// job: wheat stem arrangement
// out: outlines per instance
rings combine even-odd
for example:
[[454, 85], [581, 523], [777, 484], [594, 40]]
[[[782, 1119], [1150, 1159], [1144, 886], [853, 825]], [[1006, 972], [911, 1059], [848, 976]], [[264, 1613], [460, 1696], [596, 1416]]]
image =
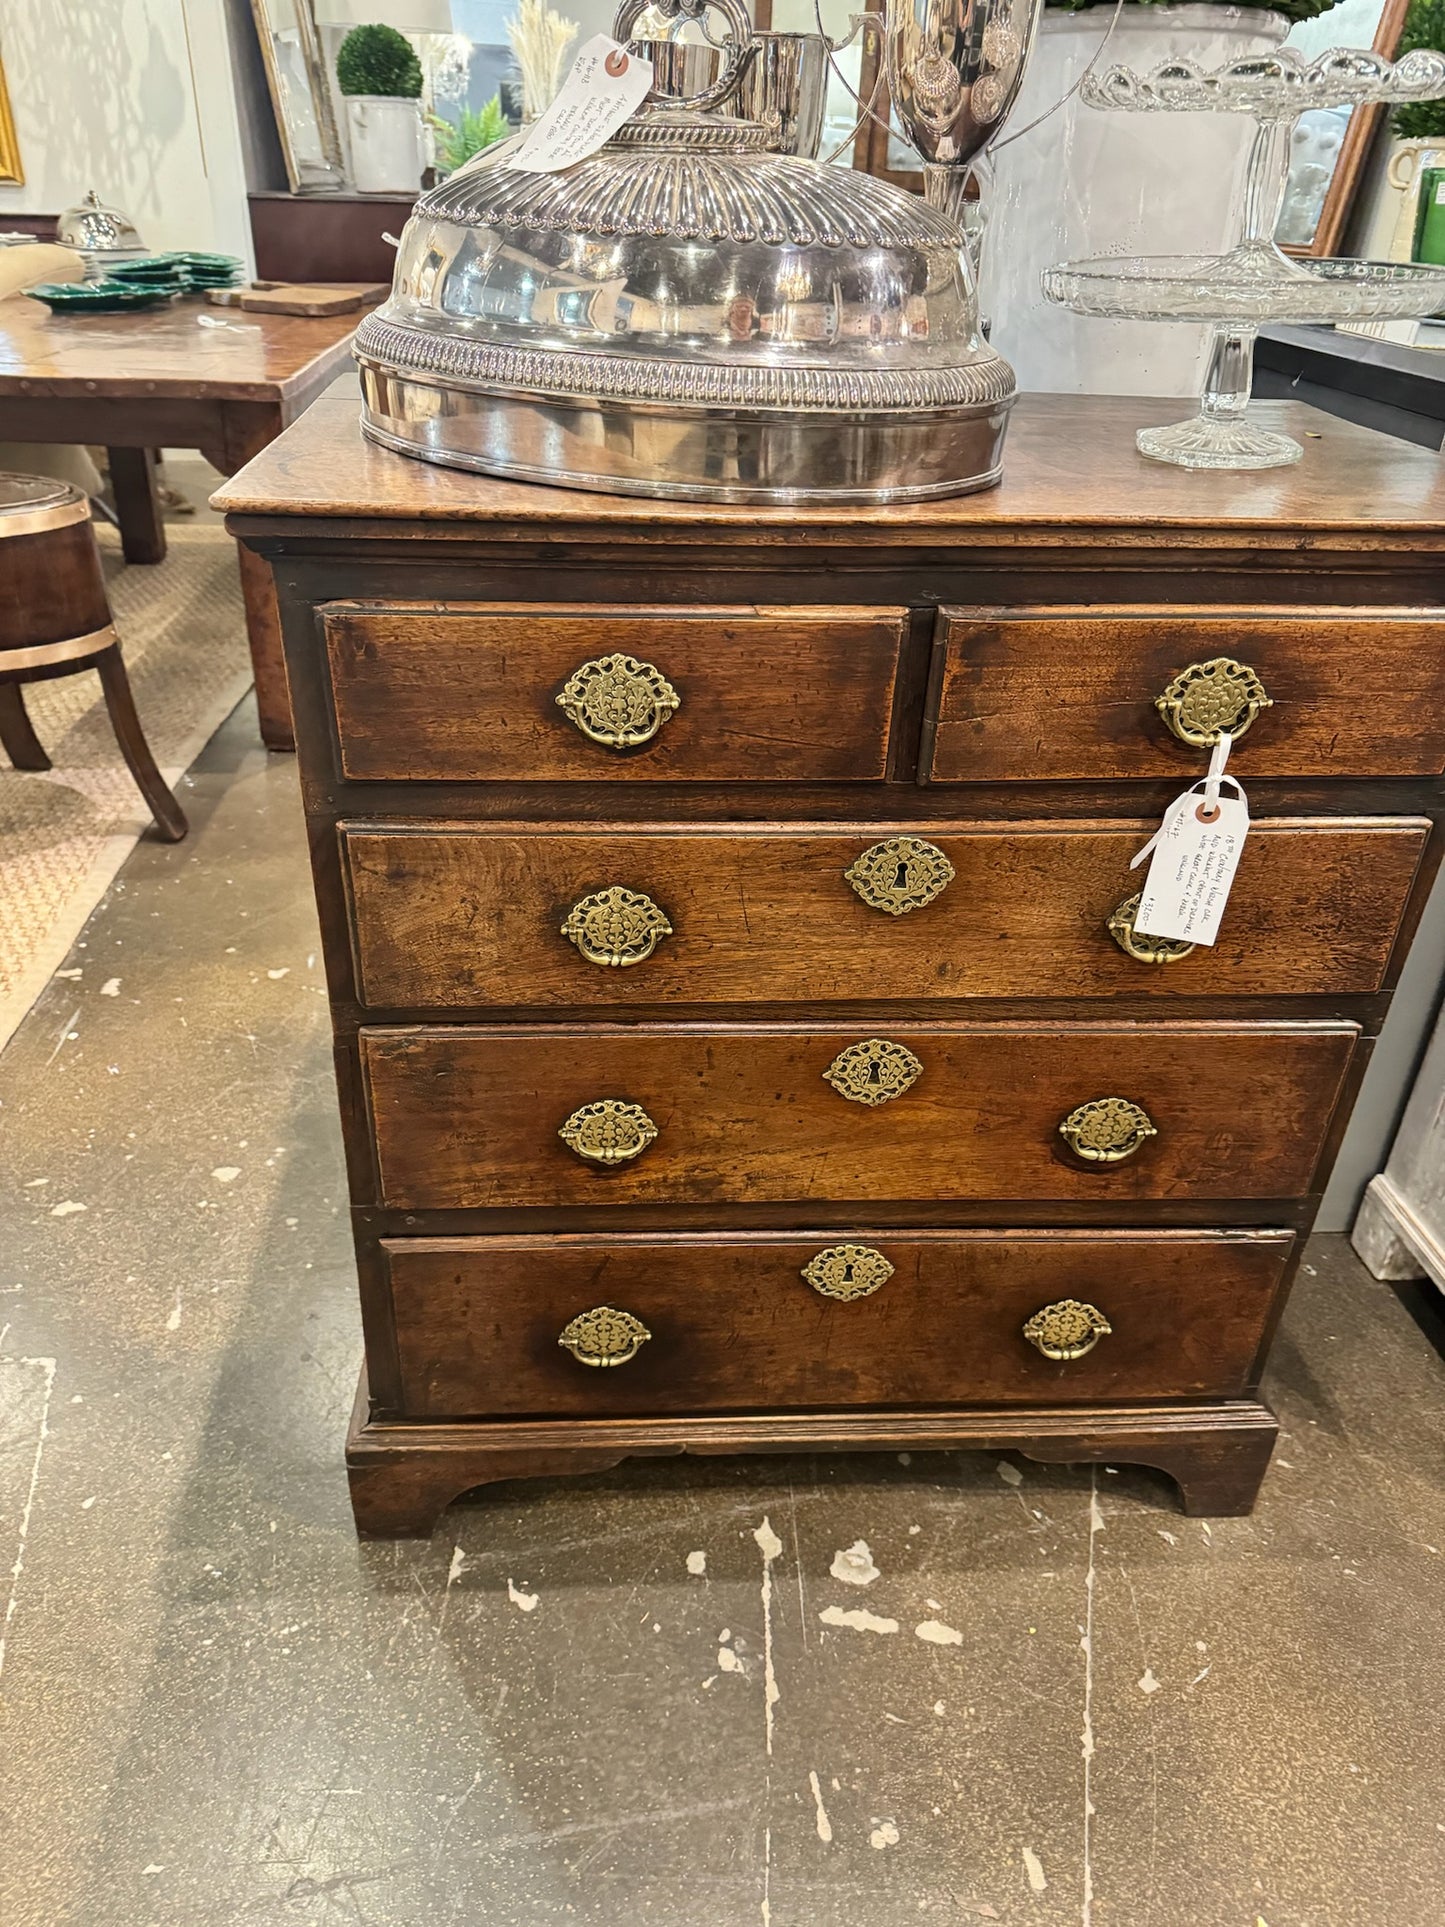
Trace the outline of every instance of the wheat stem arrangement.
[[524, 119], [534, 120], [550, 105], [561, 84], [563, 62], [578, 30], [576, 23], [556, 12], [542, 0], [520, 0], [515, 16], [507, 22], [507, 34], [521, 71]]

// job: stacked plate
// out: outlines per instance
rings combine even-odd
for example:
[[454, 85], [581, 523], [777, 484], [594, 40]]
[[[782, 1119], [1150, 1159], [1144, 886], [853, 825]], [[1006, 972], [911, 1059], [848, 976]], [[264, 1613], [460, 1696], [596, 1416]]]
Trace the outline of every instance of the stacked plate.
[[46, 284], [27, 291], [58, 313], [102, 313], [154, 307], [182, 294], [235, 286], [241, 278], [242, 262], [234, 257], [210, 253], [182, 252], [141, 255], [115, 262], [101, 279], [89, 279], [83, 284]]

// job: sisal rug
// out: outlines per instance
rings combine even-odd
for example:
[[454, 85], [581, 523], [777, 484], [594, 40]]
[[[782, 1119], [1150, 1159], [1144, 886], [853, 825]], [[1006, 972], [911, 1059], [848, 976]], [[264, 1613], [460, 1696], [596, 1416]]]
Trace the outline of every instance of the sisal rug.
[[[117, 749], [93, 670], [25, 688], [25, 702], [36, 731], [56, 767], [45, 773], [16, 773], [0, 750], [0, 1049], [66, 954], [150, 819]], [[158, 566], [126, 566], [114, 530], [98, 528], [114, 615], [140, 716], [157, 762], [173, 787], [252, 682], [234, 544], [219, 522], [167, 523], [169, 553]]]

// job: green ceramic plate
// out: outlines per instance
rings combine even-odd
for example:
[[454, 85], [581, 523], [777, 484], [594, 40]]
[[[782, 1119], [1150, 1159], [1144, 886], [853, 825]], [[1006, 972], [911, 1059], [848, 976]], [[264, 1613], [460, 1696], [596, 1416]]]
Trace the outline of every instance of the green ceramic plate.
[[56, 313], [105, 313], [148, 308], [170, 301], [173, 291], [129, 286], [108, 281], [98, 283], [54, 284], [40, 285], [26, 291], [28, 295], [41, 301]]

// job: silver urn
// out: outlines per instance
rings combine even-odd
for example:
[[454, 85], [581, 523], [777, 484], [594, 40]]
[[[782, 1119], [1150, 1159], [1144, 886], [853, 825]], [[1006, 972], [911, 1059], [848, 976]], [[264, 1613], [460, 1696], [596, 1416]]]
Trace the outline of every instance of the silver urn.
[[[726, 502], [900, 502], [976, 490], [997, 482], [1014, 374], [980, 334], [975, 285], [957, 213], [876, 178], [778, 151], [779, 118], [748, 120], [726, 111], [747, 73], [753, 35], [741, 0], [717, 0], [731, 28], [719, 80], [689, 101], [652, 96], [600, 151], [561, 172], [535, 175], [510, 165], [517, 141], [496, 145], [420, 199], [403, 235], [391, 299], [362, 323], [355, 340], [364, 393], [363, 430], [372, 440], [410, 456], [509, 477], [619, 493]], [[626, 42], [644, 0], [622, 0], [613, 35]], [[663, 0], [661, 13], [701, 13], [701, 0]], [[944, 140], [946, 161], [964, 166], [960, 142]]]

